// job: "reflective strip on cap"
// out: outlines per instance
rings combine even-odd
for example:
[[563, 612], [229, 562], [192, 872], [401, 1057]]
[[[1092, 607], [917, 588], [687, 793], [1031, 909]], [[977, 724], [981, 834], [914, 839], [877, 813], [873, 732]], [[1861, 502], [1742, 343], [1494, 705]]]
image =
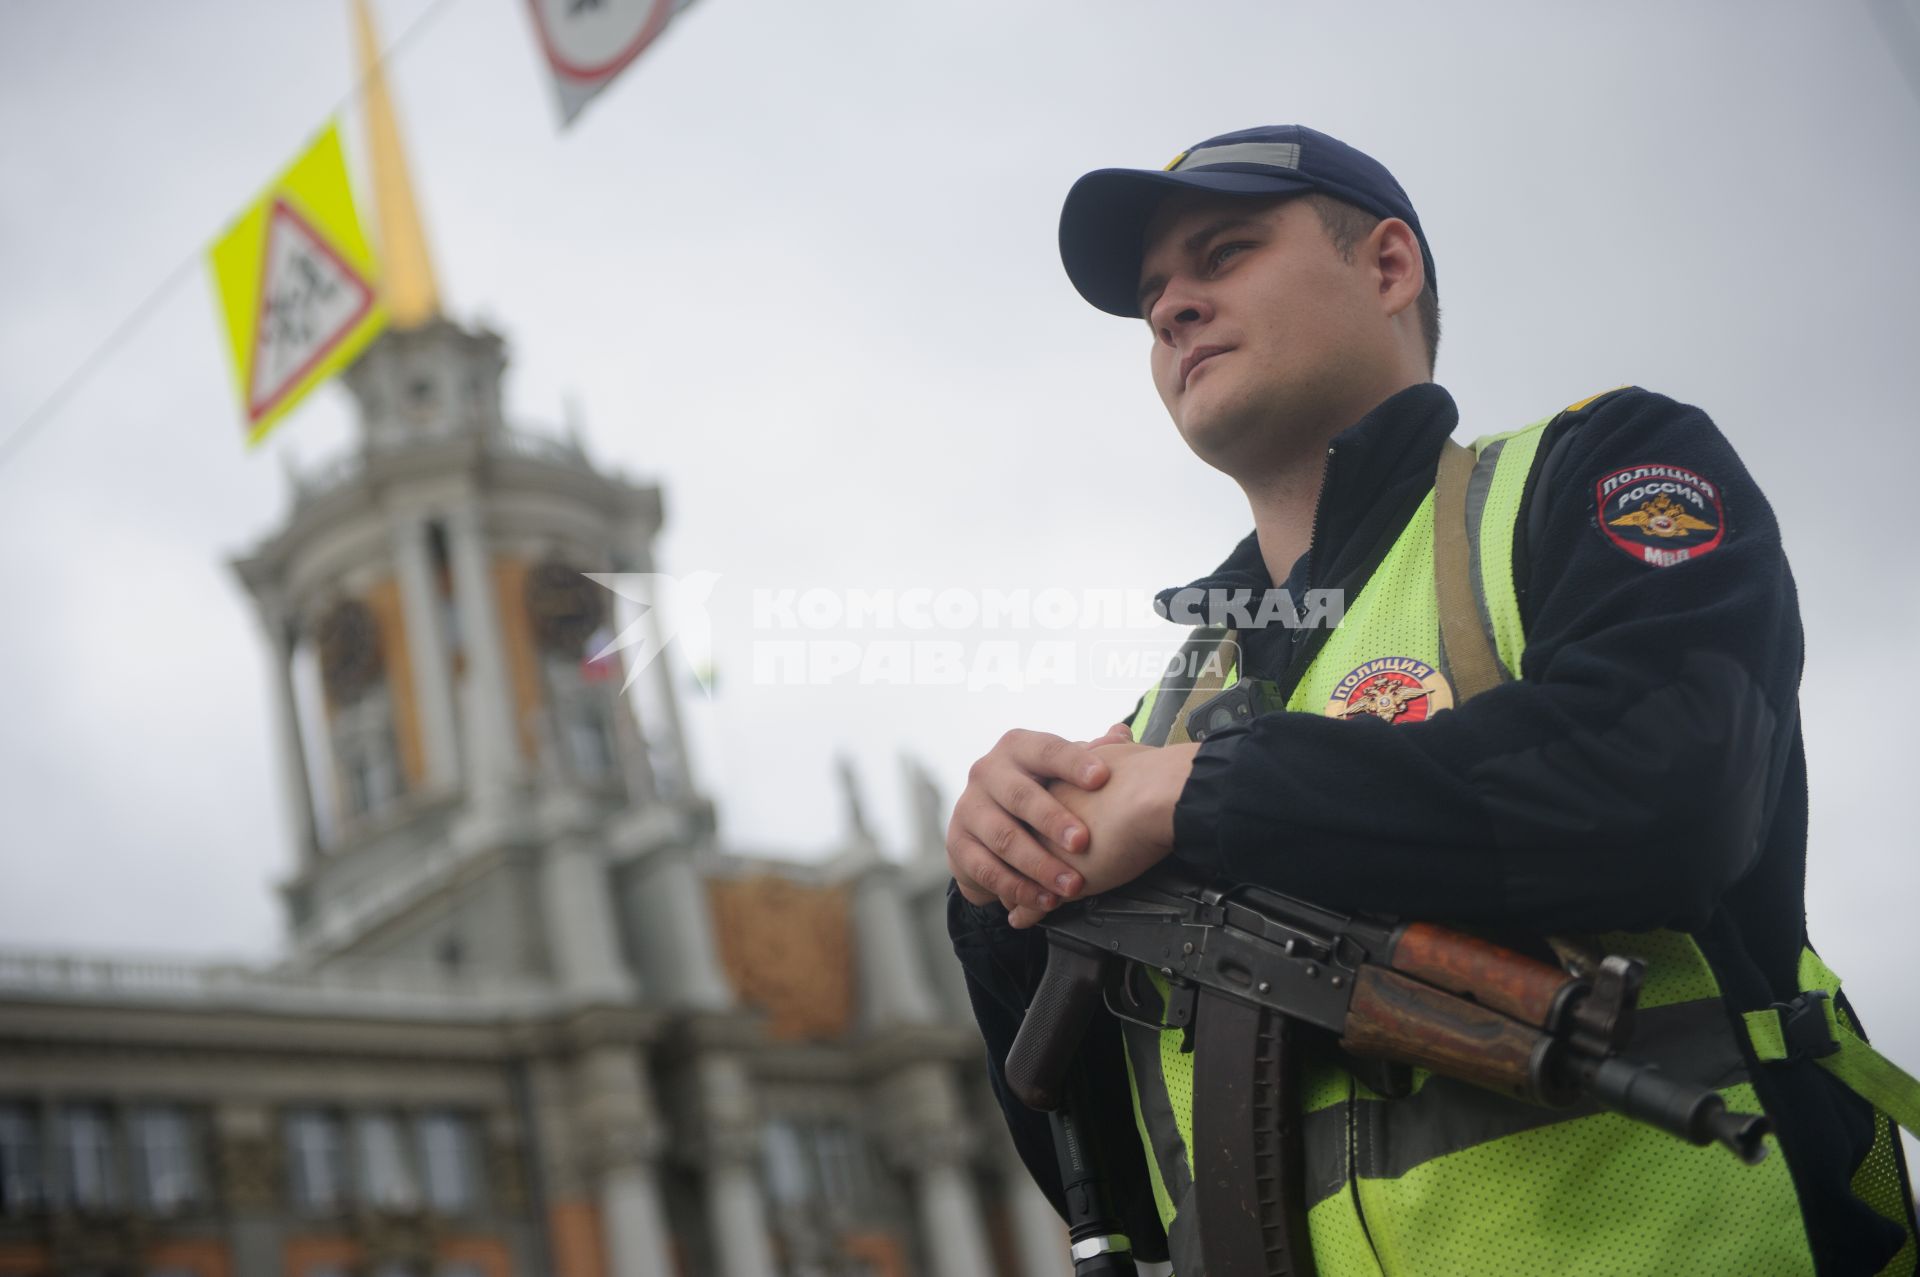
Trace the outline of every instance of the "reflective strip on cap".
[[1170, 167], [1170, 171], [1180, 171], [1204, 165], [1229, 164], [1255, 164], [1292, 169], [1299, 169], [1301, 149], [1300, 143], [1239, 143], [1193, 150], [1182, 156]]

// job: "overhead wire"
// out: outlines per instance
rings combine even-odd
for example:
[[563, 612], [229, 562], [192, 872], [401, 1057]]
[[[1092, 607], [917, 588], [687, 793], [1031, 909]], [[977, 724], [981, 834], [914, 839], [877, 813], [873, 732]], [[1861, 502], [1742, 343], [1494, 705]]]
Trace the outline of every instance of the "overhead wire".
[[[178, 286], [201, 268], [205, 251], [203, 244], [174, 265], [166, 275], [38, 406], [0, 440], [0, 473], [41, 428], [55, 418], [71, 397], [161, 305]], [[372, 77], [383, 69], [455, 0], [433, 0], [381, 53], [376, 61], [362, 72], [348, 91], [325, 112], [326, 119], [336, 115], [359, 98]]]

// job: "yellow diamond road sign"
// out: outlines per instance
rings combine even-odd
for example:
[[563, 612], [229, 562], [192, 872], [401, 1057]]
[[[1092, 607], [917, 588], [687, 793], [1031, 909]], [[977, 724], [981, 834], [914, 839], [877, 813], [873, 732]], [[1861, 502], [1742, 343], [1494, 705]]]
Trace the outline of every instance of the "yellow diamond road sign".
[[310, 390], [351, 363], [385, 325], [387, 316], [377, 288], [375, 262], [354, 208], [336, 122], [267, 188], [208, 253], [231, 351], [236, 391], [244, 414], [249, 444], [257, 444]]

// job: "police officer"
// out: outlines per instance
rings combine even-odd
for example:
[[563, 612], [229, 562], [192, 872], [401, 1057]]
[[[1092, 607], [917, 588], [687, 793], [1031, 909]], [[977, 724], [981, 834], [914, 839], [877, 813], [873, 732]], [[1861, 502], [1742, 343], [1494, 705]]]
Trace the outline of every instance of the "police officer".
[[[1074, 184], [1061, 217], [1061, 253], [1072, 283], [1095, 308], [1148, 325], [1154, 385], [1185, 442], [1244, 489], [1255, 528], [1211, 574], [1160, 597], [1163, 614], [1188, 620], [1211, 599], [1283, 600], [1260, 615], [1294, 619], [1309, 590], [1334, 590], [1346, 607], [1340, 626], [1246, 625], [1236, 668], [1286, 707], [1184, 745], [1136, 745], [1141, 715], [1090, 743], [1013, 730], [973, 767], [949, 826], [949, 925], [987, 1042], [993, 1082], [1028, 1168], [1059, 1204], [1046, 1123], [1008, 1097], [999, 1067], [1046, 959], [1034, 922], [1060, 903], [1128, 882], [1169, 854], [1225, 881], [1255, 883], [1326, 906], [1531, 934], [1588, 937], [1649, 964], [1632, 1051], [1773, 1119], [1779, 1154], [1753, 1167], [1607, 1113], [1536, 1110], [1436, 1077], [1392, 1099], [1369, 1089], [1329, 1050], [1306, 1066], [1307, 1221], [1320, 1273], [1860, 1273], [1914, 1270], [1912, 1198], [1893, 1120], [1914, 1123], [1920, 1094], [1878, 1055], [1804, 932], [1806, 780], [1797, 702], [1803, 633], [1774, 514], [1726, 439], [1701, 410], [1632, 386], [1594, 396], [1521, 429], [1481, 438], [1462, 462], [1472, 645], [1447, 626], [1436, 580], [1436, 468], [1459, 421], [1452, 399], [1430, 379], [1440, 331], [1434, 258], [1408, 195], [1378, 161], [1311, 128], [1254, 128], [1200, 142], [1163, 170], [1096, 170]], [[1207, 1063], [1103, 1015], [1082, 1047], [1098, 1122], [1141, 1135], [1112, 1169], [1121, 1213], [1141, 1256], [1170, 1253], [1180, 1277], [1196, 1277], [1190, 1115]], [[1481, 646], [1487, 675], [1465, 672]]]

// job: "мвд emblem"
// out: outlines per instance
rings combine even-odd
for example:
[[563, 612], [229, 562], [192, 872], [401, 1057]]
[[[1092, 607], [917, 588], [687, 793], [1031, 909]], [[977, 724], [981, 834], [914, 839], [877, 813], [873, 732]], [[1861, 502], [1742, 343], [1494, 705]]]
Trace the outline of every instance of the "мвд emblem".
[[1337, 683], [1324, 712], [1329, 718], [1350, 719], [1372, 716], [1389, 723], [1421, 722], [1440, 710], [1452, 708], [1452, 689], [1435, 667], [1411, 657], [1385, 657], [1371, 660], [1357, 667]]
[[1598, 527], [1608, 541], [1637, 561], [1664, 568], [1699, 557], [1720, 546], [1724, 531], [1724, 511], [1717, 485], [1688, 469], [1666, 464], [1647, 464], [1615, 471], [1598, 480], [1595, 497]]

